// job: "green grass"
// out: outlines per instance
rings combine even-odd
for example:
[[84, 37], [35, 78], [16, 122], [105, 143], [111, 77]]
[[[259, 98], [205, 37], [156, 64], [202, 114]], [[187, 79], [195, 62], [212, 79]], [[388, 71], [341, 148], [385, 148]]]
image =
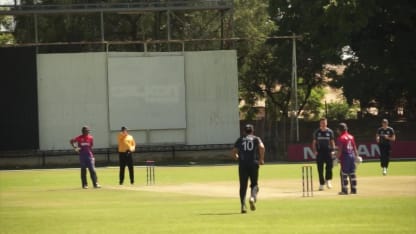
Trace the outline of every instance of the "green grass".
[[[381, 194], [377, 196], [340, 196], [303, 198], [296, 196], [259, 200], [257, 211], [243, 215], [239, 213], [238, 190], [235, 198], [191, 195], [174, 193], [146, 191], [144, 168], [136, 168], [136, 190], [116, 189], [118, 168], [98, 168], [97, 172], [103, 189], [80, 190], [79, 169], [4, 171], [0, 171], [0, 233], [181, 233], [347, 233], [416, 233], [416, 194], [408, 196]], [[220, 166], [156, 167], [156, 186], [168, 186], [194, 183], [210, 185], [216, 182], [237, 182], [237, 170], [236, 165]], [[301, 164], [275, 164], [262, 166], [260, 173], [260, 181], [273, 181], [299, 179]], [[416, 162], [392, 162], [389, 177], [399, 179], [403, 176], [416, 176]], [[359, 178], [380, 176], [379, 164], [375, 162], [361, 164], [358, 172]]]

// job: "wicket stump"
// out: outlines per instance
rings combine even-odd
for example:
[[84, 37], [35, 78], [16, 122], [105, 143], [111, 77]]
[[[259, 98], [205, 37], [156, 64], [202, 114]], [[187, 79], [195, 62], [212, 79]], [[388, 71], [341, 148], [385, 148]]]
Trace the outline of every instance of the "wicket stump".
[[312, 170], [312, 166], [302, 166], [302, 179], [303, 193], [303, 197], [306, 197], [313, 196], [313, 185]]
[[155, 161], [149, 160], [147, 160], [146, 163], [146, 173], [147, 185], [155, 184]]

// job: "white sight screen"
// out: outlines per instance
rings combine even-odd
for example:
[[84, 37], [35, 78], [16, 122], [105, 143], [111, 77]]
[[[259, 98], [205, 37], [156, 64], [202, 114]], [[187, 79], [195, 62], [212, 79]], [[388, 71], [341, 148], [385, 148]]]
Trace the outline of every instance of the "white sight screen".
[[184, 56], [150, 56], [146, 57], [108, 57], [109, 98], [110, 130], [119, 130], [121, 126], [126, 126], [130, 129], [134, 130], [153, 129], [181, 129], [186, 128], [185, 91], [184, 68]]

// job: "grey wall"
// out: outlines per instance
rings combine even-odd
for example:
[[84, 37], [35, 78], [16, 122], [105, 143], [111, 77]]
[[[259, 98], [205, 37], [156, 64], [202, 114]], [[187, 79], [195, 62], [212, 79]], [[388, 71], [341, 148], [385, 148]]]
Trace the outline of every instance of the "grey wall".
[[40, 150], [63, 149], [70, 148], [69, 139], [80, 134], [82, 125], [89, 125], [92, 129], [95, 140], [95, 148], [104, 148], [109, 146], [108, 111], [108, 105], [106, 65], [106, 60], [105, 53], [75, 53], [73, 54], [39, 54], [37, 58], [38, 80], [39, 133], [40, 143]]
[[187, 139], [187, 144], [193, 145], [202, 144], [213, 144], [234, 143], [239, 133], [238, 84], [238, 76], [236, 51], [208, 51], [206, 52], [198, 52], [186, 53], [186, 63], [185, 67], [187, 94], [187, 129], [186, 133]]
[[211, 51], [207, 52], [161, 53], [123, 53], [119, 52], [103, 53], [45, 54], [37, 55], [39, 123], [40, 150], [66, 149], [70, 147], [68, 142], [70, 138], [79, 134], [82, 125], [89, 125], [92, 129], [96, 148], [115, 147], [118, 130], [123, 124], [133, 129], [129, 132], [135, 137], [138, 144], [183, 144], [192, 145], [215, 144], [232, 144], [239, 134], [238, 85], [236, 51]]
[[[158, 129], [186, 129], [185, 93], [184, 54], [168, 54], [153, 56], [125, 56], [121, 54], [115, 54], [111, 53], [108, 57], [109, 103], [110, 123], [110, 130], [119, 130], [121, 126], [126, 125], [133, 130]], [[131, 110], [138, 114], [130, 115]]]

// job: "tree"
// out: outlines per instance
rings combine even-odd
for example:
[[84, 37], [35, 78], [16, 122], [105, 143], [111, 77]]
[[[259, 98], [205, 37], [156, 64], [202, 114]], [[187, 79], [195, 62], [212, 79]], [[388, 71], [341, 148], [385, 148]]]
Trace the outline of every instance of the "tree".
[[335, 120], [342, 121], [346, 119], [350, 119], [354, 117], [354, 113], [351, 110], [350, 106], [345, 102], [332, 102], [334, 103], [329, 103], [327, 109], [328, 107], [328, 112], [326, 117], [330, 120]]
[[416, 47], [414, 43], [416, 40], [416, 31], [414, 30], [416, 25], [416, 3], [412, 1], [403, 1], [405, 0], [393, 1], [384, 0], [375, 2], [377, 3], [367, 10], [367, 23], [351, 32], [349, 44], [354, 54], [354, 55], [344, 62], [348, 65], [343, 77], [339, 77], [334, 84], [339, 87], [344, 87], [344, 93], [350, 103], [354, 99], [360, 100], [361, 108], [364, 109], [369, 106], [370, 102], [376, 102], [381, 112], [392, 114], [397, 107], [404, 106], [409, 118], [416, 118], [416, 82], [414, 78], [416, 71]]
[[[270, 0], [271, 12], [279, 22], [279, 31], [295, 32], [302, 35], [313, 47], [318, 49], [314, 55], [324, 59], [320, 61], [335, 64], [343, 63], [347, 66], [344, 75], [339, 76], [331, 75], [334, 80], [331, 84], [338, 88], [342, 88], [349, 104], [358, 99], [363, 110], [370, 104], [375, 100], [382, 112], [390, 112], [399, 106], [404, 105], [412, 117], [416, 116], [416, 98], [414, 93], [416, 81], [412, 77], [415, 72], [415, 25], [416, 17], [415, 2], [409, 1], [367, 0], [369, 1], [346, 0], [322, 1]], [[339, 60], [343, 55], [348, 58], [344, 61]], [[350, 48], [347, 52], [344, 48]]]
[[[328, 73], [334, 80], [331, 84], [338, 88], [342, 88], [349, 104], [358, 99], [363, 110], [372, 101], [376, 101], [383, 112], [390, 112], [401, 105], [405, 105], [407, 110], [416, 116], [416, 108], [415, 85], [416, 81], [412, 77], [415, 72], [415, 49], [414, 42], [416, 38], [415, 24], [416, 18], [415, 3], [410, 1], [390, 1], [386, 0], [378, 1], [372, 0], [364, 1], [354, 0], [312, 1], [290, 0], [270, 0], [270, 13], [276, 21], [279, 27], [275, 35], [295, 33], [304, 37], [298, 44], [299, 77], [304, 78], [306, 88], [321, 85], [325, 81], [309, 75], [322, 73], [322, 64], [343, 64], [347, 65], [344, 75], [338, 76]], [[314, 69], [305, 74], [304, 61], [312, 61]], [[342, 62], [343, 57], [348, 59]]]
[[248, 113], [247, 117], [253, 117], [255, 111], [254, 107], [256, 103], [264, 98], [266, 94], [263, 90], [265, 78], [273, 66], [270, 66], [271, 60], [271, 48], [265, 44], [267, 36], [274, 30], [276, 26], [270, 18], [268, 14], [268, 7], [267, 0], [239, 0], [235, 1], [235, 8], [233, 25], [235, 37], [245, 39], [235, 43], [238, 54], [239, 80], [240, 97], [245, 100], [246, 106], [241, 110]]
[[[270, 36], [285, 36], [294, 34], [298, 35], [302, 35], [302, 39], [297, 41], [298, 86], [300, 91], [298, 95], [300, 102], [300, 107], [296, 114], [299, 115], [304, 107], [308, 105], [308, 101], [314, 88], [319, 87], [325, 84], [324, 65], [329, 62], [335, 62], [340, 61], [338, 49], [342, 48], [338, 43], [334, 42], [334, 38], [343, 38], [339, 34], [342, 32], [326, 33], [327, 38], [322, 38], [322, 33], [327, 31], [331, 26], [322, 24], [325, 19], [325, 9], [322, 1], [300, 1], [270, 0], [269, 12], [278, 27]], [[270, 39], [260, 49], [256, 51], [257, 55], [252, 56], [248, 61], [246, 76], [242, 78], [243, 87], [250, 93], [259, 97], [267, 97], [272, 104], [278, 107], [276, 110], [284, 116], [288, 115], [291, 94], [292, 50], [292, 40], [284, 39]]]
[[10, 44], [14, 42], [14, 38], [11, 32], [13, 28], [13, 20], [11, 17], [7, 16], [0, 16], [0, 45]]

